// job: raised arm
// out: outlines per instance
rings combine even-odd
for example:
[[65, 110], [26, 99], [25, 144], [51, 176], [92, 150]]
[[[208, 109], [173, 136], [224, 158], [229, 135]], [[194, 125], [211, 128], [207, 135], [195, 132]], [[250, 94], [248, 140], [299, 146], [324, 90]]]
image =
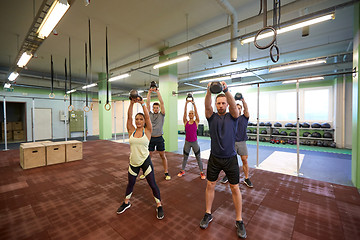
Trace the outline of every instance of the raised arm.
[[212, 102], [211, 95], [209, 87], [210, 87], [210, 83], [209, 83], [207, 88], [207, 92], [205, 98], [205, 116], [206, 118], [210, 118], [213, 113]]
[[127, 126], [127, 130], [129, 134], [129, 136], [135, 131], [135, 127], [133, 125], [133, 117], [132, 119], [133, 111], [133, 106], [136, 100], [131, 100], [130, 103], [128, 110]]
[[241, 101], [242, 101], [244, 110], [244, 116], [248, 118], [250, 117], [247, 104], [245, 100], [244, 101], [244, 97]]
[[195, 121], [198, 126], [200, 120], [199, 117], [198, 113], [197, 108], [194, 101], [192, 101], [194, 107], [195, 119], [196, 117]]
[[229, 105], [229, 112], [232, 116], [234, 118], [238, 118], [239, 116], [239, 112], [234, 98], [228, 89], [227, 85], [223, 80], [222, 83], [223, 87], [223, 91], [225, 94], [226, 98]]
[[164, 116], [165, 114], [165, 109], [164, 102], [161, 95], [159, 90], [157, 88], [156, 90], [157, 96], [159, 100], [160, 104], [161, 112]]
[[152, 89], [150, 88], [147, 95], [146, 107], [148, 111], [149, 113], [150, 111], [150, 107], [151, 99], [151, 95]]
[[187, 106], [189, 101], [187, 99], [186, 101], [184, 111], [183, 120], [184, 126], [186, 124], [187, 120]]
[[149, 112], [147, 107], [143, 101], [144, 100], [138, 102], [142, 105], [142, 106], [145, 118], [145, 133], [149, 140], [150, 140], [152, 131], [152, 124], [150, 118]]

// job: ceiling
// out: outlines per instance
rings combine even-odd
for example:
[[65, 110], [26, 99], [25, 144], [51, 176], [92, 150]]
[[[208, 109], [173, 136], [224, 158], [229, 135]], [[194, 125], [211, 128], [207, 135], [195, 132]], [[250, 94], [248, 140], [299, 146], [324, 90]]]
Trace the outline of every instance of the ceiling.
[[[147, 65], [157, 63], [159, 59], [156, 54], [165, 47], [171, 48], [177, 45], [223, 28], [230, 24], [230, 18], [216, 0], [104, 0], [92, 0], [87, 7], [84, 0], [67, 1], [72, 5], [56, 28], [57, 35], [51, 34], [36, 51], [36, 58], [31, 59], [16, 81], [17, 85], [50, 87], [50, 56], [53, 56], [55, 76], [58, 88], [63, 86], [65, 58], [68, 58], [69, 38], [71, 38], [71, 56], [73, 81], [78, 83], [78, 87], [85, 84], [85, 44], [88, 40], [88, 18], [91, 22], [92, 64], [92, 81], [97, 81], [99, 72], [106, 72], [105, 49], [105, 29], [108, 28], [109, 70], [114, 76], [131, 70], [131, 77], [112, 83], [113, 93], [127, 92], [131, 89], [147, 89], [151, 80], [158, 81], [158, 71]], [[238, 42], [238, 58], [236, 63], [230, 62], [230, 44], [226, 43], [215, 46], [211, 45], [230, 39], [230, 33], [210, 38], [198, 44], [180, 48], [177, 52], [178, 56], [207, 46], [206, 51], [198, 51], [192, 54], [190, 61], [178, 64], [179, 92], [194, 91], [199, 88], [183, 84], [186, 82], [201, 86], [198, 79], [206, 76], [253, 69], [260, 78], [253, 76], [231, 80], [233, 83], [269, 80], [324, 74], [346, 71], [352, 68], [352, 51], [354, 11], [352, 5], [336, 9], [334, 20], [311, 26], [309, 36], [301, 37], [301, 29], [279, 35], [277, 41], [281, 54], [278, 64], [320, 57], [328, 57], [327, 65], [273, 74], [268, 73], [268, 66], [274, 65], [269, 57], [269, 49], [259, 51], [253, 43], [242, 45]], [[24, 1], [22, 0], [0, 1], [0, 82], [6, 82], [11, 66], [15, 66], [15, 61], [22, 43], [43, 0]], [[286, 0], [281, 1], [283, 8], [280, 22], [285, 22], [301, 16], [344, 3], [353, 2], [344, 0], [300, 0], [296, 1]], [[260, 30], [263, 20], [251, 21], [259, 13], [259, 1], [249, 0], [228, 0], [238, 14], [238, 20], [244, 23], [238, 32], [239, 36]], [[296, 2], [303, 5], [300, 9], [286, 10], [284, 6], [290, 6]], [[124, 65], [143, 58], [148, 60], [122, 68]], [[272, 6], [272, 1], [268, 1], [268, 11]], [[269, 16], [268, 24], [273, 23]], [[211, 53], [212, 59], [207, 56]], [[97, 91], [96, 86], [92, 91]]]

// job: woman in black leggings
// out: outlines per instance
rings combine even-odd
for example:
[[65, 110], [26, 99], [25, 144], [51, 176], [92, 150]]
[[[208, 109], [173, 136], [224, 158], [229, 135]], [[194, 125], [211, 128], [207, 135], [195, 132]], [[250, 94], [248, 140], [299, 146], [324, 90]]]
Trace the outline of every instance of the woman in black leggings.
[[[164, 216], [160, 195], [160, 191], [155, 181], [154, 170], [149, 153], [148, 148], [149, 142], [151, 137], [152, 127], [148, 111], [143, 100], [136, 99], [132, 99], [128, 110], [127, 129], [129, 134], [130, 152], [130, 162], [128, 172], [128, 186], [127, 184], [125, 199], [122, 205], [118, 208], [117, 213], [120, 214], [122, 213], [131, 206], [130, 200], [137, 177], [141, 169], [142, 169], [148, 183], [152, 190], [155, 201], [157, 205], [157, 209], [156, 210], [158, 219], [162, 219]], [[133, 121], [132, 117], [133, 113], [133, 107], [136, 102], [140, 103], [142, 107], [144, 113], [137, 113], [135, 117], [135, 122], [136, 128], [132, 125]]]

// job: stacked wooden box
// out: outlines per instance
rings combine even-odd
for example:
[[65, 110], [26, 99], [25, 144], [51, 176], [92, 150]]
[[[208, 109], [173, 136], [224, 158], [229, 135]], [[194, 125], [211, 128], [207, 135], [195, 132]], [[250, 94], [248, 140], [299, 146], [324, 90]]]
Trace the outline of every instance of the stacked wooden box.
[[78, 160], [81, 160], [83, 156], [82, 153], [82, 142], [73, 140], [75, 141], [70, 141], [56, 142], [46, 141], [30, 143], [22, 143], [20, 146], [20, 164], [23, 169], [26, 169], [43, 166], [50, 165], [67, 162]]
[[[25, 138], [24, 132], [23, 129], [23, 122], [7, 122], [6, 125], [7, 140], [16, 140], [14, 141], [20, 140], [24, 140]], [[3, 122], [2, 124], [2, 138], [4, 141], [5, 137], [5, 131], [4, 133], [5, 127]]]

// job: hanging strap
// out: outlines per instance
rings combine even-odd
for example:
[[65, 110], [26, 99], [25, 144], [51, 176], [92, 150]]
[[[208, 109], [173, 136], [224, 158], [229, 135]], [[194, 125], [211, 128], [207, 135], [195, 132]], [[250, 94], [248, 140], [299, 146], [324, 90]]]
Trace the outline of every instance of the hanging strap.
[[64, 64], [65, 70], [65, 88], [64, 91], [65, 89], [64, 99], [69, 99], [69, 96], [67, 94], [67, 61], [65, 57], [65, 66]]
[[[72, 90], [71, 72], [71, 41], [69, 36], [69, 89]], [[70, 97], [70, 105], [68, 106], [68, 110], [71, 111], [75, 110], [74, 109], [74, 106], [72, 104], [72, 93], [69, 93]]]
[[55, 94], [53, 92], [53, 84], [54, 78], [53, 80], [54, 76], [53, 69], [53, 65], [52, 54], [51, 57], [51, 93], [49, 94], [49, 98], [54, 98], [55, 96]]
[[109, 111], [111, 109], [111, 105], [109, 103], [109, 80], [108, 63], [108, 43], [107, 30], [107, 26], [106, 28], [106, 80], [107, 88], [106, 95], [107, 93], [106, 100], [106, 104], [104, 106], [105, 110]]
[[[86, 87], [88, 84], [88, 71], [87, 56], [87, 43], [85, 43], [85, 71], [86, 83]], [[86, 88], [86, 97], [85, 106], [83, 108], [84, 111], [87, 112], [91, 109], [89, 108], [88, 103], [88, 88]]]

